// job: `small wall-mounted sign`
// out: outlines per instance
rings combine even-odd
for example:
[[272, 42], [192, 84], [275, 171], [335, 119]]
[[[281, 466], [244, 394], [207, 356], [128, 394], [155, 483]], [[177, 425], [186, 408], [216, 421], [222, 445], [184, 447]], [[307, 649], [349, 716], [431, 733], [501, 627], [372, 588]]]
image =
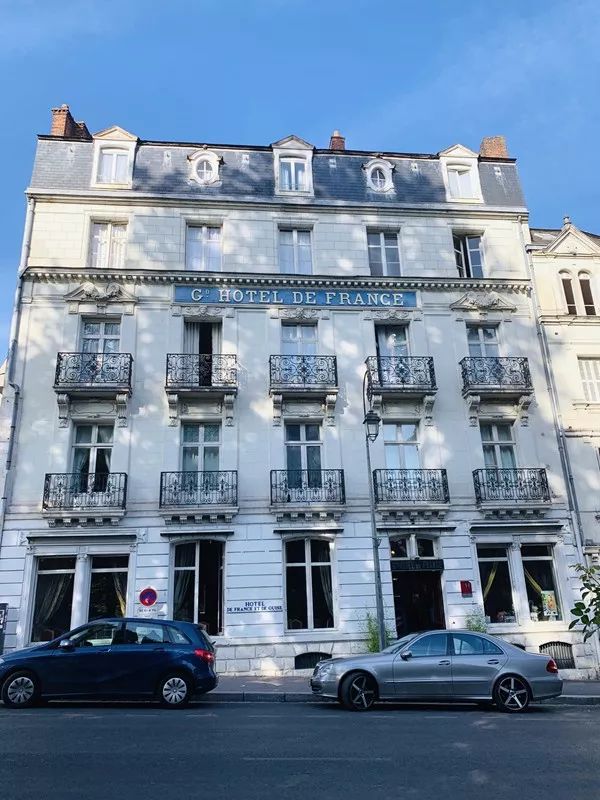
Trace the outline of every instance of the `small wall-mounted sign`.
[[155, 605], [158, 599], [158, 594], [156, 590], [152, 587], [146, 587], [140, 591], [139, 596], [139, 602], [145, 607], [150, 607]]
[[469, 598], [473, 596], [472, 583], [468, 580], [460, 580], [461, 595], [462, 597]]
[[284, 607], [280, 604], [272, 604], [259, 600], [253, 601], [242, 601], [235, 605], [229, 606], [226, 609], [227, 613], [233, 613], [237, 614], [242, 613], [273, 612], [282, 612]]

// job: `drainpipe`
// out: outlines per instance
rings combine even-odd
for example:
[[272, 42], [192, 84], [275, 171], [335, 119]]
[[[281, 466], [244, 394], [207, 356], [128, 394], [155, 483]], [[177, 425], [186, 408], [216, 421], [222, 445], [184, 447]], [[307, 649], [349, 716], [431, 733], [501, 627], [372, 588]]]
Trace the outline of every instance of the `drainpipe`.
[[[574, 532], [575, 541], [580, 563], [585, 564], [586, 560], [583, 548], [583, 526], [570, 457], [566, 442], [563, 419], [558, 398], [558, 394], [554, 371], [550, 356], [550, 350], [546, 331], [541, 321], [541, 311], [534, 275], [532, 254], [527, 248], [523, 234], [522, 224], [526, 221], [524, 217], [519, 217], [519, 235], [525, 258], [526, 271], [532, 287], [532, 296], [535, 312], [535, 321], [537, 334], [543, 357], [543, 366], [550, 397], [554, 427], [562, 469], [566, 478], [567, 502]], [[598, 636], [594, 636], [597, 663], [600, 662], [600, 641]]]
[[9, 347], [6, 368], [6, 384], [12, 389], [13, 401], [5, 466], [5, 475], [2, 494], [0, 498], [0, 546], [2, 541], [6, 511], [9, 499], [11, 470], [16, 428], [21, 392], [20, 386], [14, 380], [19, 332], [21, 317], [21, 304], [23, 285], [23, 275], [27, 267], [30, 249], [35, 209], [35, 198], [28, 197], [25, 224], [17, 278], [17, 285], [15, 293], [9, 338]]

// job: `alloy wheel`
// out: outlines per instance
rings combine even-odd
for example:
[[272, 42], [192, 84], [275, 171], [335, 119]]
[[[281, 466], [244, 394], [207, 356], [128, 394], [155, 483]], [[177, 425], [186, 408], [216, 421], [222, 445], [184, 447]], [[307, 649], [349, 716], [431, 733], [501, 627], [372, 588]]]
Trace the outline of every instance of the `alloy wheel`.
[[527, 707], [529, 700], [529, 692], [527, 687], [522, 680], [514, 676], [510, 676], [501, 680], [497, 687], [498, 697], [505, 708], [511, 711], [520, 711]]
[[7, 696], [10, 702], [16, 705], [25, 705], [31, 701], [35, 692], [35, 686], [33, 680], [29, 677], [25, 675], [20, 675], [13, 680], [8, 686], [7, 691]]
[[352, 681], [349, 688], [350, 700], [355, 707], [361, 709], [368, 709], [374, 704], [376, 695], [371, 679], [366, 675], [357, 675]]
[[179, 705], [186, 699], [188, 692], [188, 687], [186, 682], [182, 677], [174, 676], [165, 681], [162, 688], [162, 695], [167, 704], [174, 705]]

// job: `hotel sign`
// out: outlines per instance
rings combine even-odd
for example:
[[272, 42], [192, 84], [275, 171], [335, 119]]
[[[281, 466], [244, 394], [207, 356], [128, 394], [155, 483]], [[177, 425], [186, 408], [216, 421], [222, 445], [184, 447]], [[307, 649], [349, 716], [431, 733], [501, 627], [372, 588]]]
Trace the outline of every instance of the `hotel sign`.
[[392, 288], [381, 290], [300, 289], [242, 286], [230, 285], [226, 286], [197, 287], [185, 285], [175, 285], [174, 302], [190, 304], [190, 303], [235, 306], [239, 305], [260, 306], [305, 306], [343, 308], [416, 308], [416, 291], [397, 291]]

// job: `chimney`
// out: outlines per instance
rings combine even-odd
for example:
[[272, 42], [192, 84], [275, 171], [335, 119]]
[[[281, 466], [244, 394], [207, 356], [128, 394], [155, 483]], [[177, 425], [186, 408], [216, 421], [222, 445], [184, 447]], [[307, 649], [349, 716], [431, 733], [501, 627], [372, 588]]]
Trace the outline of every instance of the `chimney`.
[[331, 135], [330, 140], [329, 149], [341, 151], [345, 150], [345, 139], [338, 130], [334, 130], [333, 134]]
[[480, 156], [490, 158], [509, 158], [505, 137], [500, 135], [496, 136], [484, 137], [480, 146]]
[[50, 135], [65, 138], [72, 138], [91, 141], [92, 137], [86, 126], [85, 122], [76, 122], [73, 118], [67, 104], [63, 104], [58, 108], [52, 108], [52, 119]]

